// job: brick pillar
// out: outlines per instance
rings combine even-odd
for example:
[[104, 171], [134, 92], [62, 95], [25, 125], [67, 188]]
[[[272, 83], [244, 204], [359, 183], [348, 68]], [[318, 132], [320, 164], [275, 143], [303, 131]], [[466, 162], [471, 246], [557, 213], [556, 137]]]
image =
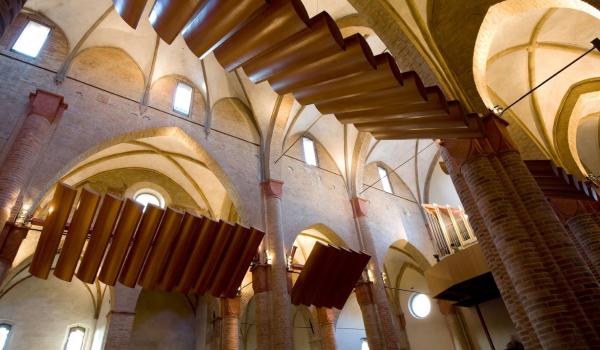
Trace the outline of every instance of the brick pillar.
[[263, 264], [255, 266], [252, 270], [252, 285], [254, 293], [255, 309], [256, 335], [256, 341], [257, 349], [263, 349], [267, 350], [271, 349], [271, 329], [270, 322], [271, 318], [270, 303], [270, 285], [269, 281], [271, 266]]
[[501, 260], [515, 289], [517, 297], [523, 300], [524, 309], [541, 344], [543, 349], [586, 349], [587, 347], [581, 327], [571, 317], [569, 305], [563, 301], [562, 295], [554, 292], [557, 288], [553, 276], [547, 270], [547, 262], [542, 258], [535, 240], [521, 221], [503, 184], [498, 178], [480, 140], [446, 140], [444, 145], [460, 170], [470, 191], [474, 196], [477, 206], [487, 228], [490, 233]]
[[291, 307], [291, 300], [288, 291], [288, 287], [286, 253], [284, 244], [282, 219], [281, 198], [283, 191], [283, 182], [271, 179], [261, 184], [265, 205], [265, 222], [269, 254], [271, 258], [271, 298], [272, 308], [271, 337], [273, 349], [291, 350], [293, 342]]
[[360, 308], [365, 328], [369, 348], [373, 350], [380, 350], [384, 348], [378, 317], [377, 308], [373, 299], [372, 290], [372, 282], [360, 282], [355, 288], [356, 297]]
[[5, 160], [0, 166], [0, 230], [9, 219], [12, 211], [29, 178], [33, 172], [38, 159], [50, 137], [52, 128], [52, 123], [59, 118], [67, 107], [63, 102], [63, 97], [42, 90], [38, 90], [30, 95], [30, 99], [28, 111], [15, 139], [9, 147]]
[[444, 316], [447, 326], [451, 334], [452, 339], [455, 350], [467, 350], [471, 349], [469, 341], [462, 323], [456, 309], [451, 302], [444, 300], [438, 300], [438, 306], [440, 311]]
[[111, 300], [111, 309], [107, 316], [107, 328], [105, 338], [105, 343], [104, 350], [115, 350], [128, 349], [136, 313], [136, 305], [141, 291], [141, 287], [129, 288], [117, 283], [113, 289], [114, 300]]
[[596, 346], [600, 341], [600, 286], [588, 266], [583, 259], [535, 180], [529, 171], [506, 128], [508, 124], [496, 116], [489, 116], [484, 119], [487, 139], [510, 178], [527, 214], [533, 223], [532, 227], [537, 229], [536, 236], [539, 251], [547, 253], [548, 267], [553, 267], [557, 274], [552, 278], [556, 280], [559, 292], [571, 307], [570, 314], [576, 321], [579, 328], [584, 332], [586, 340], [590, 346]]
[[22, 242], [25, 238], [28, 232], [28, 228], [14, 225], [10, 223], [5, 225], [0, 234], [0, 285], [3, 281], [6, 273], [12, 266], [12, 264], [17, 254]]
[[559, 218], [567, 227], [576, 247], [588, 265], [595, 276], [597, 281], [600, 281], [600, 225], [595, 221], [593, 208], [589, 208], [584, 202], [572, 199], [553, 199], [549, 200], [552, 207]]
[[335, 314], [333, 309], [320, 307], [321, 308], [317, 308], [317, 315], [319, 326], [321, 338], [322, 346], [323, 350], [333, 350], [337, 349], [335, 334]]
[[367, 217], [367, 203], [364, 199], [358, 198], [353, 198], [351, 202], [353, 213], [358, 222], [359, 232], [362, 238], [364, 244], [364, 248], [367, 254], [372, 255], [367, 267], [370, 275], [369, 277], [373, 279], [372, 288], [373, 299], [377, 308], [378, 321], [381, 332], [383, 344], [385, 349], [407, 349], [409, 344], [401, 344], [399, 334], [401, 330], [395, 325], [393, 312], [390, 306], [378, 260], [376, 255], [375, 246], [373, 239], [373, 233], [371, 232]]
[[501, 261], [497, 249], [480, 213], [474, 198], [469, 189], [463, 177], [446, 147], [441, 146], [440, 152], [462, 204], [469, 218], [469, 222], [474, 230], [479, 244], [493, 276], [500, 293], [521, 340], [525, 345], [527, 349], [541, 349], [541, 345], [538, 340], [527, 314], [524, 309], [521, 298], [517, 297], [513, 284], [510, 280], [506, 268]]
[[232, 299], [226, 298], [221, 298], [222, 320], [223, 318], [222, 343], [222, 350], [239, 350], [239, 328], [240, 306], [240, 298], [237, 297]]

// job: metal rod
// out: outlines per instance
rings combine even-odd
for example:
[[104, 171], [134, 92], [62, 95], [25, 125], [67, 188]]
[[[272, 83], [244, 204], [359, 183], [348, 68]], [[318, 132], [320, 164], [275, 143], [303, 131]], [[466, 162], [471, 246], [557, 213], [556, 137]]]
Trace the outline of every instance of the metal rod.
[[309, 128], [305, 130], [303, 134], [294, 141], [279, 157], [274, 163], [277, 163], [298, 141], [307, 135], [310, 130], [320, 119], [323, 115], [322, 113], [309, 127]]
[[[546, 79], [541, 83], [515, 101], [505, 108], [502, 111], [498, 116], [501, 116], [512, 107], [541, 87], [558, 75], [571, 66], [577, 62], [597, 48], [594, 44], [594, 46], [581, 55], [558, 71]], [[594, 43], [597, 41], [592, 41]]]
[[[415, 158], [435, 143], [434, 141], [420, 151], [414, 156], [408, 159], [393, 169], [392, 168], [392, 172], [394, 172], [402, 166], [404, 165]], [[376, 181], [369, 185], [358, 194], [360, 194], [364, 193], [366, 191], [371, 188], [378, 183], [384, 178], [387, 178], [389, 175], [389, 171], [385, 176], [381, 177]]]

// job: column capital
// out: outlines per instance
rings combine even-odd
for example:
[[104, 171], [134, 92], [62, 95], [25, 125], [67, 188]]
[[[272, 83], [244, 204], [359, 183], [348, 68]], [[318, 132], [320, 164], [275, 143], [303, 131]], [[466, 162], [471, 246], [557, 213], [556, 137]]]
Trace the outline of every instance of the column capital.
[[359, 304], [366, 305], [370, 305], [374, 304], [374, 300], [372, 292], [372, 288], [373, 282], [361, 281], [356, 285], [355, 290], [356, 297]]
[[221, 298], [222, 314], [223, 317], [238, 317], [240, 314], [241, 307], [240, 302], [240, 297], [236, 297], [234, 298]]
[[518, 152], [518, 148], [508, 131], [507, 127], [510, 123], [491, 113], [483, 118], [484, 129], [487, 141], [495, 153]]
[[270, 286], [269, 279], [271, 265], [265, 264], [261, 264], [253, 267], [252, 272], [252, 287], [255, 294], [260, 293], [266, 292], [270, 290]]
[[28, 115], [34, 114], [46, 118], [51, 123], [53, 123], [55, 119], [60, 118], [68, 106], [64, 101], [64, 97], [44, 90], [37, 89], [35, 93], [30, 93], [30, 99]]
[[444, 161], [452, 162], [449, 169], [453, 169], [460, 170], [463, 164], [468, 161], [483, 156], [489, 156], [491, 149], [485, 139], [444, 139], [439, 142], [441, 147], [445, 148], [448, 159]]
[[369, 202], [367, 200], [357, 197], [353, 197], [350, 201], [352, 208], [354, 217], [358, 218], [359, 217], [366, 217], [368, 213], [368, 206]]
[[445, 316], [448, 315], [455, 314], [456, 312], [455, 308], [452, 302], [445, 300], [438, 299], [437, 301], [440, 312]]
[[277, 198], [281, 199], [281, 197], [283, 193], [283, 186], [284, 182], [282, 181], [271, 179], [261, 182], [261, 186], [263, 194], [269, 198]]
[[554, 211], [563, 224], [567, 224], [567, 221], [579, 215], [586, 214], [590, 214], [596, 211], [595, 205], [592, 202], [573, 199], [553, 198], [549, 199], [549, 201]]
[[320, 308], [317, 308], [318, 319], [320, 323], [321, 324], [328, 323], [332, 324], [335, 323], [336, 316], [334, 310], [330, 308], [322, 307], [318, 307]]

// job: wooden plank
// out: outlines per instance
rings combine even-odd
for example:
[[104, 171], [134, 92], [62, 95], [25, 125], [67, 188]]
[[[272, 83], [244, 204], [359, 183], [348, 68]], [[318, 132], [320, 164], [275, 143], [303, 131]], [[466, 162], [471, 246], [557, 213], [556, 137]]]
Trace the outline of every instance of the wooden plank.
[[235, 226], [229, 223], [222, 221], [216, 236], [215, 241], [211, 249], [201, 270], [197, 280], [194, 286], [194, 292], [199, 295], [203, 295], [208, 291], [212, 285], [214, 277], [218, 267], [223, 263], [224, 252], [232, 240], [235, 230]]
[[245, 275], [248, 270], [253, 259], [257, 254], [261, 242], [265, 233], [255, 229], [252, 230], [237, 265], [234, 270], [230, 282], [225, 290], [225, 297], [232, 298], [237, 294], [237, 291], [241, 284]]
[[134, 29], [136, 29], [140, 19], [146, 6], [147, 0], [112, 0], [116, 11], [127, 24]]
[[215, 241], [221, 223], [205, 218], [202, 223], [202, 226], [196, 240], [191, 256], [184, 269], [181, 279], [178, 283], [176, 290], [187, 294], [194, 286], [200, 274]]
[[211, 295], [220, 297], [224, 294], [230, 279], [232, 276], [250, 235], [252, 229], [237, 225], [233, 232], [231, 240], [224, 252], [217, 270], [215, 272], [213, 284], [209, 288]]

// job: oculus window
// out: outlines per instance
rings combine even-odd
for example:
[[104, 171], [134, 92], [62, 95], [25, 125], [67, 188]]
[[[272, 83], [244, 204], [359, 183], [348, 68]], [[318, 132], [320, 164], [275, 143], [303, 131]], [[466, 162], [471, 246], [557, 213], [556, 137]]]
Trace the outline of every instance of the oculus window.
[[85, 328], [78, 326], [74, 327], [71, 327], [68, 332], [67, 339], [65, 343], [64, 350], [82, 350], [83, 348], [85, 337]]
[[182, 82], [178, 82], [176, 88], [173, 101], [173, 109], [177, 112], [186, 115], [190, 114], [193, 92], [193, 88], [189, 85]]
[[137, 192], [134, 196], [134, 200], [144, 206], [144, 211], [149, 204], [162, 208], [164, 208], [165, 202], [162, 196], [158, 192], [151, 189], [142, 189]]
[[380, 166], [378, 166], [378, 172], [380, 180], [382, 184], [383, 190], [388, 193], [393, 193], [390, 180], [386, 169]]
[[317, 166], [317, 160], [315, 144], [313, 140], [309, 138], [305, 137], [302, 138], [302, 143], [305, 163], [312, 166]]
[[8, 342], [12, 328], [11, 324], [3, 323], [1, 324], [0, 325], [0, 350], [7, 350], [8, 348]]
[[428, 296], [424, 294], [420, 293], [415, 293], [410, 297], [408, 302], [409, 310], [412, 316], [418, 319], [424, 319], [430, 314], [431, 310], [431, 302]]
[[34, 21], [29, 21], [12, 47], [12, 50], [33, 58], [37, 57], [40, 51], [47, 39], [52, 28]]

